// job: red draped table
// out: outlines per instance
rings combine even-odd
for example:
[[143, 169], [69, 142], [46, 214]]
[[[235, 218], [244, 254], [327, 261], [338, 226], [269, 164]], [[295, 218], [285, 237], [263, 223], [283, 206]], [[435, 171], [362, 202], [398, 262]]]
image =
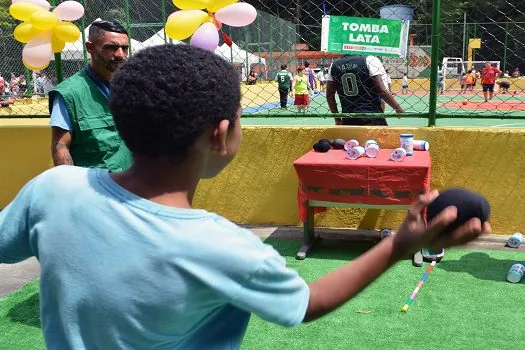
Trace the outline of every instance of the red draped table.
[[348, 159], [344, 150], [330, 150], [326, 153], [311, 151], [298, 158], [293, 164], [299, 178], [298, 193], [298, 206], [300, 218], [304, 223], [304, 244], [297, 255], [297, 259], [304, 259], [315, 241], [313, 218], [315, 213], [323, 211], [328, 207], [360, 208], [377, 209], [406, 209], [423, 192], [429, 189], [431, 162], [429, 152], [424, 151], [420, 152], [415, 151], [413, 156], [407, 156], [401, 163], [390, 160], [391, 149], [384, 149], [374, 158], [362, 157], [356, 160]]

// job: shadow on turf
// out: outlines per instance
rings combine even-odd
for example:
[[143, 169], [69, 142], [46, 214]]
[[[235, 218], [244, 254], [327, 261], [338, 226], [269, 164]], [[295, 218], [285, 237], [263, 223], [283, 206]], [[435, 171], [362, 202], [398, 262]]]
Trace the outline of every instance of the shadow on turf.
[[[439, 264], [439, 268], [447, 271], [468, 273], [473, 277], [479, 279], [507, 283], [506, 276], [512, 265], [516, 263], [524, 263], [523, 261], [507, 260], [502, 260], [491, 258], [488, 254], [481, 252], [473, 252], [462, 256], [459, 260], [448, 260], [445, 254], [445, 257]], [[519, 284], [525, 286], [524, 282]]]
[[12, 322], [17, 322], [32, 327], [41, 328], [40, 318], [39, 317], [40, 313], [39, 306], [39, 296], [38, 291], [26, 299], [18, 303], [8, 311], [8, 316]]
[[[323, 259], [344, 260], [350, 261], [358, 257], [376, 244], [378, 240], [356, 240], [323, 238], [319, 240], [308, 254], [307, 258]], [[284, 257], [295, 257], [302, 245], [302, 240], [281, 238], [274, 238], [270, 236], [264, 242], [271, 245]]]

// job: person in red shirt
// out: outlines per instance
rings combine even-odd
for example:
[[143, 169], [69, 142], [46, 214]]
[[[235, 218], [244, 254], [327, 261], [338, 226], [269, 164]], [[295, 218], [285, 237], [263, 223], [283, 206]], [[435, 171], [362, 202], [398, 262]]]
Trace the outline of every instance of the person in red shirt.
[[487, 95], [490, 93], [490, 101], [493, 97], [494, 87], [496, 79], [500, 76], [502, 72], [496, 67], [492, 67], [490, 63], [487, 62], [485, 66], [482, 71], [482, 85], [485, 102], [489, 100]]

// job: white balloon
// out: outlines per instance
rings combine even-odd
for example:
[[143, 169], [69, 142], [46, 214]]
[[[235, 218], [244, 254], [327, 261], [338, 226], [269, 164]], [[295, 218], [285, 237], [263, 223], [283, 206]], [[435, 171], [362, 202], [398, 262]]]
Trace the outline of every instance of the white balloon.
[[12, 0], [13, 5], [14, 4], [18, 2], [25, 2], [34, 4], [46, 10], [49, 10], [51, 6], [50, 7], [50, 3], [44, 0]]
[[245, 26], [251, 24], [255, 20], [257, 16], [257, 12], [255, 8], [251, 5], [243, 2], [244, 3], [235, 3], [227, 6], [218, 10], [215, 14], [215, 18], [219, 21], [230, 26], [236, 27], [240, 27]]
[[64, 1], [57, 6], [53, 11], [59, 20], [66, 21], [74, 21], [80, 19], [84, 14], [84, 9], [83, 5], [75, 1]]
[[39, 35], [30, 41], [24, 46], [22, 54], [23, 62], [27, 65], [34, 68], [39, 68], [44, 67], [48, 65], [50, 61], [52, 53], [52, 49], [50, 37], [49, 33]]

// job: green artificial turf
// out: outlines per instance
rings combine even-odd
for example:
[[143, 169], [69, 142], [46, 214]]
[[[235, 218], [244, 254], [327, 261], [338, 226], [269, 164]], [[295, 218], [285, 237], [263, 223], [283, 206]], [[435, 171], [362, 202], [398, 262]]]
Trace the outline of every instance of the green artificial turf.
[[38, 292], [39, 286], [38, 281], [34, 281], [19, 290], [0, 299], [0, 349], [5, 350], [23, 350], [44, 349], [44, 344], [39, 317], [39, 296]]
[[[505, 278], [510, 266], [516, 262], [525, 262], [525, 253], [511, 250], [501, 251], [448, 249], [445, 259], [435, 267], [407, 313], [402, 313], [401, 308], [417, 284], [427, 265], [422, 268], [413, 268], [409, 260], [400, 262], [358, 296], [335, 312], [317, 321], [293, 328], [285, 328], [268, 323], [253, 316], [243, 343], [243, 349], [436, 349], [525, 349], [525, 337], [523, 333], [525, 322], [525, 280], [518, 284], [507, 283]], [[38, 315], [38, 282], [33, 282], [18, 291], [0, 299], [0, 350], [20, 350], [43, 349], [43, 342]], [[289, 266], [297, 270], [307, 281], [311, 281], [341, 266], [362, 253], [363, 246], [339, 241], [322, 240], [305, 261], [295, 261], [295, 255], [301, 244], [298, 240], [267, 239], [287, 260]]]
[[[445, 259], [435, 267], [407, 312], [402, 314], [401, 309], [419, 281], [427, 265], [422, 268], [414, 268], [409, 261], [402, 261], [391, 269], [358, 296], [333, 313], [319, 320], [290, 329], [276, 326], [253, 316], [243, 343], [243, 349], [471, 349], [525, 349], [525, 338], [522, 330], [525, 323], [525, 281], [517, 284], [506, 283], [506, 274], [513, 263], [525, 261], [525, 253], [509, 251], [469, 250], [451, 249], [446, 252]], [[287, 259], [289, 266], [295, 269], [309, 282], [342, 265], [359, 254], [340, 242], [322, 242], [305, 261], [297, 261], [294, 257], [302, 242], [297, 241], [272, 241], [267, 242], [273, 244]]]

